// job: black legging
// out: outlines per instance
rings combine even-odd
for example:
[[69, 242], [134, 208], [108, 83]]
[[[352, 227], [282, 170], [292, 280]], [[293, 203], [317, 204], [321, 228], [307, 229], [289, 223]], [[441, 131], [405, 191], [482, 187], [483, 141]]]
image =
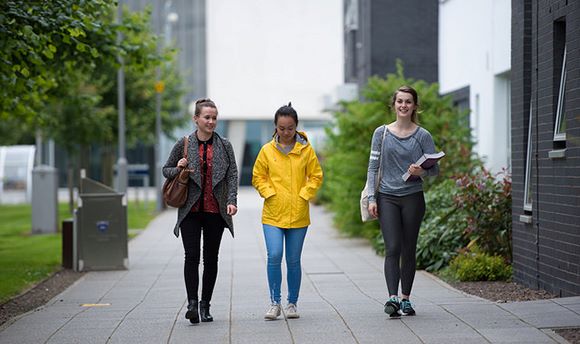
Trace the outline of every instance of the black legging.
[[185, 254], [184, 275], [188, 300], [198, 300], [199, 269], [200, 255], [200, 244], [201, 234], [203, 231], [203, 270], [202, 291], [201, 300], [210, 302], [217, 277], [218, 265], [218, 257], [219, 249], [224, 228], [224, 222], [220, 214], [214, 213], [197, 213], [189, 213], [182, 222], [180, 226]]
[[404, 196], [395, 196], [379, 193], [378, 200], [379, 221], [384, 241], [385, 251], [384, 273], [388, 289], [390, 295], [398, 295], [398, 290], [399, 280], [401, 283], [401, 290], [403, 295], [410, 295], [414, 279], [416, 267], [416, 246], [421, 223], [425, 213], [425, 202], [423, 192], [419, 192]]

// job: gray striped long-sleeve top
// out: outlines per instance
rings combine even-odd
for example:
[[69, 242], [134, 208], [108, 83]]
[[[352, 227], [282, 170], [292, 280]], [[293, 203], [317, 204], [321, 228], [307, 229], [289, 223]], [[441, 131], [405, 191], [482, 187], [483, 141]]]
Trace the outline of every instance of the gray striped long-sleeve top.
[[[435, 146], [431, 135], [426, 129], [419, 127], [411, 135], [401, 138], [389, 131], [385, 124], [375, 130], [372, 138], [371, 151], [368, 168], [367, 181], [369, 185], [376, 185], [376, 179], [379, 166], [379, 157], [382, 153], [382, 157], [380, 183], [378, 188], [378, 192], [391, 195], [399, 196], [403, 196], [422, 191], [422, 180], [410, 181], [406, 182], [402, 179], [402, 175], [408, 170], [409, 165], [416, 162], [424, 153], [430, 154], [435, 152]], [[425, 171], [425, 176], [433, 176], [438, 175], [439, 170], [438, 164]], [[369, 196], [369, 202], [376, 201], [374, 193]], [[384, 142], [381, 143], [384, 130], [387, 130], [384, 137]]]

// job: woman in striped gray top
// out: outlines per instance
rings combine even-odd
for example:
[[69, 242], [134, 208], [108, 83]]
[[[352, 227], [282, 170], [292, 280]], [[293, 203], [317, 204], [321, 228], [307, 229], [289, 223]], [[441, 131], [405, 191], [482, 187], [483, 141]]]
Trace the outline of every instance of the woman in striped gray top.
[[[435, 147], [431, 134], [425, 129], [418, 125], [417, 112], [419, 105], [417, 92], [412, 87], [402, 86], [393, 94], [392, 105], [396, 113], [396, 121], [376, 129], [373, 135], [367, 176], [369, 185], [376, 185], [375, 177], [380, 170], [377, 195], [369, 195], [369, 213], [378, 218], [385, 245], [385, 255], [384, 272], [389, 294], [384, 310], [391, 317], [398, 317], [402, 315], [416, 315], [410, 300], [410, 296], [416, 268], [416, 246], [421, 223], [425, 213], [425, 204], [421, 178], [403, 180], [402, 175], [407, 172], [412, 175], [420, 177], [438, 175], [439, 169], [437, 164], [426, 170], [414, 163], [423, 155], [434, 153]], [[401, 285], [401, 299], [398, 293], [399, 281]]]

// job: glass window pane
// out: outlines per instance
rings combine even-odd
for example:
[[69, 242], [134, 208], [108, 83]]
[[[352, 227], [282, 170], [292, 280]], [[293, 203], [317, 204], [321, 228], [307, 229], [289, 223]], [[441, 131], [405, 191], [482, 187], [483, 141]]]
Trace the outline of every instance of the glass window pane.
[[531, 181], [532, 165], [532, 123], [533, 125], [532, 116], [532, 107], [530, 103], [529, 124], [527, 146], [526, 162], [525, 177], [524, 202], [524, 210], [528, 211], [532, 211], [532, 185]]
[[563, 85], [563, 89], [561, 92], [561, 97], [558, 105], [559, 121], [558, 132], [565, 135], [566, 131], [566, 121], [565, 94], [566, 86], [565, 88], [566, 80], [567, 73], [565, 69], [562, 83]]
[[558, 100], [556, 114], [554, 130], [554, 141], [566, 141], [566, 127], [565, 104], [566, 78], [567, 77], [566, 54], [566, 47], [564, 47], [564, 51], [562, 65], [562, 70], [558, 95]]

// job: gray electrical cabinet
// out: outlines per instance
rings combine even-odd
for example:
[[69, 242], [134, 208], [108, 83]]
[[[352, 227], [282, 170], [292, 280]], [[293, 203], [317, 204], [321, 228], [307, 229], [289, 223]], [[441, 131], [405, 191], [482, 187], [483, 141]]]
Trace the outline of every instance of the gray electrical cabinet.
[[50, 166], [41, 165], [35, 167], [32, 171], [32, 233], [35, 234], [57, 233], [58, 227], [58, 176], [58, 172], [55, 168]]
[[120, 270], [128, 268], [128, 249], [127, 208], [123, 201], [124, 194], [119, 193], [105, 185], [88, 178], [81, 178], [78, 206], [75, 211], [73, 235], [73, 270], [78, 271], [101, 270]]

